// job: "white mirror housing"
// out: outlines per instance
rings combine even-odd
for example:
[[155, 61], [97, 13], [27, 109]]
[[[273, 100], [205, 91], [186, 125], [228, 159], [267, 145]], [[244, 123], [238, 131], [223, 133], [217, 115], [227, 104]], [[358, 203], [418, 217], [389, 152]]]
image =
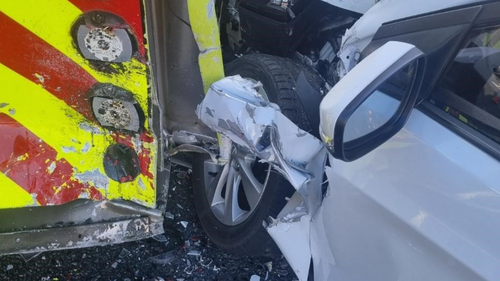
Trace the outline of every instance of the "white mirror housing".
[[[417, 98], [425, 66], [424, 54], [417, 48], [410, 44], [392, 41], [385, 44], [363, 60], [332, 88], [320, 104], [320, 135], [330, 152], [335, 158], [346, 161], [352, 161], [363, 156], [386, 141], [401, 129], [409, 116]], [[403, 69], [407, 70], [411, 78], [407, 91], [400, 96], [401, 100], [399, 107], [388, 119], [386, 123], [363, 136], [358, 139], [344, 141], [344, 134], [347, 122], [358, 108], [389, 79]]]

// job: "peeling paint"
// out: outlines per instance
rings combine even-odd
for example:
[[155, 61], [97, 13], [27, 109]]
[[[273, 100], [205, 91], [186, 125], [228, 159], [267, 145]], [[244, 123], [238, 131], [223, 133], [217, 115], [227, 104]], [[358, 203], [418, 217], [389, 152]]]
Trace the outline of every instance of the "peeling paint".
[[146, 188], [146, 187], [142, 179], [143, 178], [139, 178], [138, 180], [138, 184], [144, 191]]
[[87, 171], [83, 173], [79, 173], [75, 174], [75, 178], [80, 181], [86, 183], [90, 183], [94, 185], [95, 187], [100, 188], [107, 189], [109, 185], [109, 178], [105, 175], [101, 173], [98, 169], [96, 169], [92, 171]]
[[87, 141], [81, 149], [82, 154], [83, 153], [87, 153], [90, 149], [91, 148], [91, 144], [88, 142]]
[[211, 48], [200, 49], [200, 55], [203, 55], [201, 56], [205, 55], [210, 52], [214, 51], [218, 51], [220, 49], [217, 47], [209, 47]]
[[83, 122], [79, 124], [79, 128], [87, 132], [89, 132], [93, 134], [103, 134], [102, 130], [97, 126], [93, 124], [87, 122]]
[[77, 151], [75, 147], [71, 146], [67, 147], [69, 146], [63, 146], [62, 149], [63, 152], [66, 153], [73, 153]]
[[50, 174], [52, 174], [54, 171], [56, 167], [56, 162], [52, 162], [47, 169], [47, 172]]
[[213, 0], [212, 0], [208, 2], [206, 7], [207, 9], [207, 18], [209, 19], [213, 17], [214, 16], [214, 12], [215, 6]]
[[45, 81], [45, 80], [44, 76], [41, 75], [37, 73], [34, 74], [34, 75], [42, 85]]

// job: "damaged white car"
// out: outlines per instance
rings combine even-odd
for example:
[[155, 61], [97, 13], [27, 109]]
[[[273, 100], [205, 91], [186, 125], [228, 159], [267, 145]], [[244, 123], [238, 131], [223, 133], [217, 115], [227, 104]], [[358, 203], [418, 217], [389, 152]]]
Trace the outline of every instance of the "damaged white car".
[[[195, 157], [193, 166], [196, 206], [203, 227], [212, 240], [222, 248], [242, 254], [273, 253], [275, 242], [301, 280], [498, 280], [500, 276], [500, 250], [497, 241], [500, 236], [498, 170], [500, 166], [500, 26], [500, 2], [456, 1], [379, 1], [347, 31], [338, 50], [330, 56], [327, 74], [334, 61], [335, 77], [326, 77], [317, 71], [322, 59], [310, 60], [309, 65], [265, 54], [249, 54], [233, 61], [226, 67], [226, 75], [231, 76], [213, 84], [196, 112], [200, 120], [221, 135], [219, 158], [202, 154]], [[336, 41], [327, 41], [332, 48]]]

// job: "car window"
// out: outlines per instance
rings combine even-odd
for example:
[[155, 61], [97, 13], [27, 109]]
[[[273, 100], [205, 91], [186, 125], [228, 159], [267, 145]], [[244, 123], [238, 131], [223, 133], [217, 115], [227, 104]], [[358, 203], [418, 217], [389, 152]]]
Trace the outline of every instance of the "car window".
[[500, 26], [491, 27], [472, 30], [465, 41], [464, 45], [460, 49], [431, 96], [430, 101], [449, 114], [497, 142], [500, 143]]

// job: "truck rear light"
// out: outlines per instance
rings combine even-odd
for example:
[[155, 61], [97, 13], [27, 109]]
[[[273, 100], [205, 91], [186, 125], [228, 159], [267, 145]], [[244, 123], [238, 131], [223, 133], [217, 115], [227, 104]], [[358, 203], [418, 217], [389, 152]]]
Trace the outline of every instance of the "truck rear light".
[[92, 108], [94, 115], [101, 126], [113, 130], [127, 131], [135, 133], [139, 132], [143, 128], [144, 120], [144, 114], [138, 103], [136, 101], [131, 93], [124, 89], [110, 84], [98, 84], [90, 89], [90, 95], [92, 98]]

